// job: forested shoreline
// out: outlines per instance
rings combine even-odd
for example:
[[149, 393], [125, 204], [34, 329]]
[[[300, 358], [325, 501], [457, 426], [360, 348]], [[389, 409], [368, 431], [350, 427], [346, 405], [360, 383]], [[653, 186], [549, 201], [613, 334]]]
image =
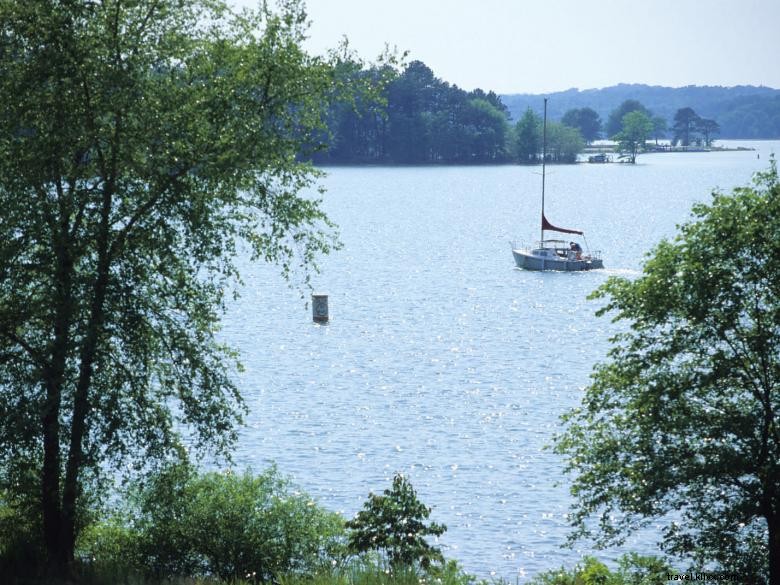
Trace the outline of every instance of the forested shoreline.
[[[599, 89], [573, 89], [549, 94], [550, 101], [549, 113], [552, 119], [559, 119], [570, 109], [588, 107], [597, 112], [602, 119], [626, 100], [630, 99], [639, 101], [656, 114], [670, 121], [679, 108], [691, 107], [704, 117], [717, 120], [720, 127], [720, 139], [780, 139], [780, 89], [761, 86], [691, 86], [675, 88], [640, 84], [621, 84]], [[528, 107], [541, 114], [541, 96], [530, 94], [501, 94], [501, 99], [514, 118], [518, 118]]]
[[[488, 311], [508, 305], [472, 299], [473, 286], [494, 287], [460, 258], [468, 239], [450, 244], [454, 223], [427, 202], [403, 209], [403, 217], [429, 212], [414, 230], [394, 240], [373, 242], [374, 232], [395, 230], [392, 220], [381, 231], [364, 213], [377, 199], [355, 188], [326, 203], [321, 171], [309, 163], [488, 164], [540, 161], [542, 135], [540, 115], [527, 106], [515, 121], [499, 95], [464, 90], [439, 79], [419, 60], [400, 67], [393, 56], [368, 68], [356, 59], [306, 53], [307, 15], [302, 0], [288, 0], [235, 14], [223, 0], [105, 0], [98, 2], [29, 0], [0, 3], [0, 405], [0, 578], [7, 585], [507, 585], [500, 575], [479, 581], [443, 552], [464, 553], [436, 541], [446, 531], [401, 472], [381, 494], [371, 491], [352, 520], [323, 507], [277, 469], [239, 471], [238, 461], [264, 462], [277, 451], [308, 452], [304, 464], [316, 470], [355, 456], [355, 444], [370, 454], [365, 467], [339, 467], [322, 492], [349, 502], [345, 473], [372, 487], [397, 464], [411, 470], [453, 435], [490, 432], [480, 408], [455, 417], [445, 410], [489, 385], [498, 391], [486, 403], [491, 420], [510, 410], [537, 423], [525, 429], [504, 418], [507, 464], [494, 467], [516, 475], [516, 489], [495, 489], [479, 506], [502, 504], [511, 526], [464, 502], [464, 531], [484, 522], [499, 543], [518, 538], [505, 552], [518, 565], [542, 543], [531, 515], [571, 527], [569, 540], [545, 536], [544, 546], [616, 546], [652, 522], [662, 559], [629, 554], [613, 569], [587, 556], [574, 569], [553, 569], [531, 577], [532, 585], [640, 585], [681, 579], [671, 561], [757, 585], [780, 585], [780, 247], [780, 179], [774, 154], [749, 185], [712, 193], [711, 203], [696, 203], [675, 237], [662, 240], [644, 256], [642, 270], [615, 271], [588, 297], [600, 303], [595, 315], [621, 322], [605, 356], [597, 343], [576, 358], [594, 362], [578, 408], [539, 409], [533, 401], [516, 406], [500, 397], [528, 390], [549, 402], [568, 390], [573, 379], [546, 377], [542, 386], [516, 375], [517, 346], [543, 356], [546, 348], [526, 343], [532, 329], [510, 326], [510, 339], [493, 336], [512, 352], [506, 383], [472, 372], [502, 358], [466, 347], [454, 361], [430, 359], [432, 378], [418, 377], [421, 355], [372, 337], [389, 362], [373, 361], [364, 324], [345, 318], [362, 350], [339, 364], [323, 353], [318, 395], [299, 377], [289, 385], [282, 370], [315, 356], [312, 345], [288, 346], [289, 322], [279, 318], [277, 287], [289, 285], [305, 300], [328, 253], [356, 251], [334, 222], [344, 201], [357, 204], [349, 229], [360, 233], [377, 273], [416, 282], [411, 294], [359, 268], [336, 294], [366, 297], [370, 320], [385, 320], [391, 336], [407, 339], [382, 302], [383, 287], [400, 300], [399, 311], [417, 314], [407, 330], [437, 352], [453, 353], [447, 338], [472, 339], [463, 319], [443, 313], [440, 337], [431, 316], [442, 294]], [[673, 119], [636, 98], [625, 98], [602, 123], [602, 114], [588, 106], [572, 107], [546, 121], [546, 156], [553, 162], [573, 162], [583, 145], [606, 133], [633, 160], [652, 137], [669, 136], [675, 144], [708, 146], [720, 130], [719, 121], [693, 103], [677, 106]], [[541, 509], [524, 496], [548, 497], [535, 475], [557, 480], [558, 466], [538, 465], [525, 434], [541, 427], [564, 468], [572, 502], [567, 514], [552, 499]], [[388, 410], [413, 447], [397, 459], [367, 410], [381, 411], [380, 393], [398, 398]], [[544, 278], [545, 296], [558, 298], [563, 330], [585, 333], [576, 289], [551, 290]], [[255, 294], [234, 322], [246, 342], [247, 367], [242, 366], [239, 339], [226, 336], [230, 304], [250, 289]], [[342, 431], [335, 409], [343, 409], [363, 435], [321, 435], [307, 413], [321, 410], [326, 426]], [[491, 455], [478, 439], [462, 461], [479, 482]], [[453, 207], [476, 231], [459, 235], [490, 244], [491, 233], [466, 206]], [[543, 322], [558, 310], [518, 299], [521, 321]], [[455, 270], [433, 253], [434, 214], [453, 253]], [[432, 481], [449, 481], [459, 464], [431, 460]], [[618, 191], [621, 203], [653, 222], [656, 211]], [[654, 178], [663, 198], [674, 198], [678, 181], [669, 175]], [[507, 258], [496, 282], [503, 291], [518, 285]], [[326, 449], [309, 451], [296, 437], [307, 428]], [[252, 269], [263, 263], [279, 273], [279, 283]], [[285, 430], [279, 444], [263, 444], [275, 425]], [[423, 253], [415, 255], [402, 244], [416, 237]], [[471, 479], [444, 487], [469, 492]], [[495, 216], [494, 200], [473, 198]], [[494, 270], [473, 245], [481, 269]], [[419, 392], [426, 385], [441, 387], [441, 394]], [[406, 389], [419, 395], [419, 403], [405, 400]], [[448, 274], [431, 279], [436, 263]], [[369, 409], [352, 400], [361, 391]], [[404, 194], [419, 201], [417, 185]], [[439, 399], [442, 415], [427, 407]], [[671, 210], [686, 218], [679, 200]]]
[[[311, 158], [317, 164], [482, 164], [537, 163], [541, 156], [541, 112], [544, 95], [502, 95], [480, 89], [468, 91], [439, 78], [423, 61], [412, 61], [404, 66], [378, 65], [367, 67], [358, 61], [346, 58], [335, 71], [337, 85], [360, 81], [363, 88], [349, 99], [333, 102], [327, 116], [327, 129]], [[780, 136], [780, 89], [744, 87], [731, 88], [713, 87], [660, 88], [638, 85], [622, 85], [598, 90], [572, 90], [550, 94], [550, 108], [548, 120], [548, 158], [550, 162], [574, 163], [588, 142], [601, 138], [623, 140], [622, 115], [638, 110], [649, 117], [627, 151], [635, 158], [635, 146], [643, 140], [669, 140], [709, 146], [714, 138], [775, 138]], [[683, 137], [676, 129], [681, 111], [687, 119]]]

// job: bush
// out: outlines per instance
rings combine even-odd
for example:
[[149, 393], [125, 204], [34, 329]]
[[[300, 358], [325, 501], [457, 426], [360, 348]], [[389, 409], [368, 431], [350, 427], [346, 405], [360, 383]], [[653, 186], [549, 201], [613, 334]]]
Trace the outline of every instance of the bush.
[[127, 506], [128, 511], [86, 529], [79, 542], [79, 555], [92, 565], [91, 572], [99, 574], [116, 573], [144, 573], [156, 579], [167, 579], [178, 576], [210, 576], [229, 581], [243, 578], [252, 581], [269, 581], [279, 574], [304, 575], [313, 573], [341, 554], [344, 548], [343, 521], [339, 515], [324, 510], [305, 494], [294, 490], [290, 483], [272, 468], [260, 475], [225, 473], [197, 473], [190, 465], [181, 463], [170, 466], [133, 490]]
[[391, 570], [383, 560], [375, 556], [369, 555], [364, 555], [359, 558], [353, 558], [348, 563], [335, 567], [331, 570], [314, 575], [300, 577], [283, 575], [279, 577], [279, 585], [489, 585], [484, 581], [477, 582], [474, 576], [464, 572], [455, 560], [449, 560], [444, 563], [432, 566], [429, 574], [421, 576], [415, 567], [401, 567], [396, 570]]
[[40, 514], [35, 505], [35, 500], [31, 495], [31, 490], [20, 490], [17, 494], [0, 488], [0, 574], [11, 583], [34, 578], [45, 563], [45, 551], [42, 539], [42, 523]]
[[216, 575], [225, 580], [246, 578], [266, 581], [281, 573], [304, 574], [314, 572], [337, 554], [342, 543], [343, 523], [340, 516], [322, 509], [304, 493], [293, 491], [289, 481], [279, 476], [275, 467], [256, 477], [250, 474], [216, 473], [195, 474], [188, 466], [176, 465], [160, 474], [139, 496], [140, 555], [149, 569], [158, 575]]
[[424, 521], [429, 517], [431, 510], [420, 502], [412, 485], [402, 474], [396, 474], [393, 480], [392, 488], [384, 491], [383, 495], [370, 494], [363, 508], [353, 520], [347, 522], [346, 526], [350, 529], [349, 546], [351, 551], [358, 554], [370, 551], [379, 551], [385, 554], [394, 572], [402, 568], [413, 568], [418, 565], [425, 570], [430, 569], [432, 561], [444, 562], [443, 556], [439, 548], [431, 545], [426, 541], [425, 536], [438, 536], [446, 532], [446, 526], [434, 523], [426, 525]]
[[618, 570], [610, 571], [608, 567], [593, 557], [585, 557], [583, 564], [579, 564], [572, 570], [568, 571], [563, 568], [546, 572], [535, 577], [529, 584], [534, 585], [656, 585], [666, 582], [669, 573], [673, 572], [663, 560], [652, 557], [630, 554], [622, 557], [618, 563]]
[[80, 570], [81, 576], [93, 582], [117, 583], [125, 582], [130, 575], [143, 573], [143, 565], [140, 559], [140, 543], [139, 532], [132, 527], [132, 523], [126, 515], [115, 514], [106, 519], [89, 525], [82, 530], [76, 544], [76, 556], [81, 565]]

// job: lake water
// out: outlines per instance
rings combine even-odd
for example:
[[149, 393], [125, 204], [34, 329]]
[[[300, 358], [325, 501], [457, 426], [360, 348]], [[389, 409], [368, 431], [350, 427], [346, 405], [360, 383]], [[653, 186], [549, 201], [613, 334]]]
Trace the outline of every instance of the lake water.
[[[617, 325], [594, 316], [596, 304], [585, 297], [611, 275], [637, 276], [646, 252], [688, 218], [691, 203], [709, 200], [710, 191], [747, 184], [755, 171], [767, 168], [770, 151], [780, 152], [780, 142], [734, 142], [757, 151], [639, 155], [638, 164], [553, 166], [548, 169], [546, 215], [556, 225], [584, 229], [591, 248], [602, 250], [606, 269], [585, 273], [538, 273], [516, 270], [509, 241], [538, 239], [541, 169], [515, 166], [471, 167], [327, 168], [325, 210], [339, 226], [344, 248], [324, 259], [313, 288], [329, 295], [331, 324], [313, 325], [310, 308], [284, 283], [275, 268], [260, 264], [244, 266], [245, 288], [225, 319], [224, 337], [241, 351], [246, 370], [239, 381], [250, 410], [236, 455], [237, 466], [260, 470], [271, 462], [324, 505], [351, 518], [370, 492], [387, 488], [395, 471], [409, 475], [422, 501], [433, 507], [432, 519], [449, 527], [439, 541], [446, 554], [480, 577], [497, 576], [522, 583], [539, 571], [575, 563], [581, 555], [593, 552], [587, 541], [565, 549], [566, 515], [571, 500], [561, 458], [545, 448], [560, 427], [559, 415], [578, 404], [594, 363], [604, 358]], [[598, 552], [600, 558], [613, 559], [623, 550], [654, 551], [655, 530], [633, 538], [625, 548]]]

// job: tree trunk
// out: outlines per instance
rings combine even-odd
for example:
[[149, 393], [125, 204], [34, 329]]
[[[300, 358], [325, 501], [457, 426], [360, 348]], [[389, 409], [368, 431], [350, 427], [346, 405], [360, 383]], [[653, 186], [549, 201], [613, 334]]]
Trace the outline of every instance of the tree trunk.
[[90, 314], [85, 337], [82, 343], [79, 358], [79, 374], [76, 385], [73, 401], [69, 449], [62, 495], [62, 523], [60, 527], [60, 541], [67, 565], [72, 565], [74, 560], [75, 544], [77, 533], [77, 515], [78, 503], [81, 493], [80, 475], [84, 462], [84, 438], [87, 432], [87, 419], [90, 409], [89, 391], [91, 387], [100, 336], [105, 318], [105, 301], [109, 280], [111, 257], [109, 237], [110, 229], [110, 215], [114, 185], [112, 181], [108, 181], [104, 191], [101, 211], [100, 230], [97, 243], [97, 263]]
[[769, 565], [769, 585], [780, 585], [780, 513], [776, 510], [771, 510], [767, 517], [768, 531]]
[[[42, 415], [43, 459], [41, 483], [44, 546], [46, 551], [48, 573], [53, 576], [65, 576], [68, 558], [61, 545], [62, 517], [60, 476], [61, 470], [60, 420], [62, 395], [71, 329], [72, 313], [72, 277], [73, 263], [68, 240], [69, 220], [67, 211], [61, 208], [58, 222], [51, 221], [52, 228], [56, 235], [54, 239], [56, 252], [56, 282], [54, 318], [49, 363], [44, 368], [46, 399]], [[62, 190], [57, 190], [62, 203]]]
[[61, 574], [64, 560], [60, 552], [59, 541], [61, 530], [60, 473], [59, 416], [61, 397], [59, 386], [50, 380], [46, 385], [47, 398], [42, 418], [43, 436], [43, 463], [41, 483], [41, 488], [44, 541], [47, 558], [48, 572], [53, 575]]

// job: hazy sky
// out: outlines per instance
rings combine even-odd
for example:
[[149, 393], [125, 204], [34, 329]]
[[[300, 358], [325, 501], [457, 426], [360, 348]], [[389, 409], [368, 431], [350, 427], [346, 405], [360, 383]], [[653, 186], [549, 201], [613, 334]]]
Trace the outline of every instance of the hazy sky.
[[[309, 49], [318, 54], [336, 46], [344, 34], [363, 59], [373, 60], [387, 44], [409, 52], [408, 60], [418, 59], [426, 63], [438, 77], [468, 90], [478, 87], [500, 93], [544, 93], [576, 87], [582, 89], [605, 87], [619, 83], [641, 83], [666, 86], [751, 84], [780, 88], [780, 0], [340, 0], [307, 0], [306, 5], [311, 22]], [[255, 6], [257, 0], [230, 0], [236, 5]]]

